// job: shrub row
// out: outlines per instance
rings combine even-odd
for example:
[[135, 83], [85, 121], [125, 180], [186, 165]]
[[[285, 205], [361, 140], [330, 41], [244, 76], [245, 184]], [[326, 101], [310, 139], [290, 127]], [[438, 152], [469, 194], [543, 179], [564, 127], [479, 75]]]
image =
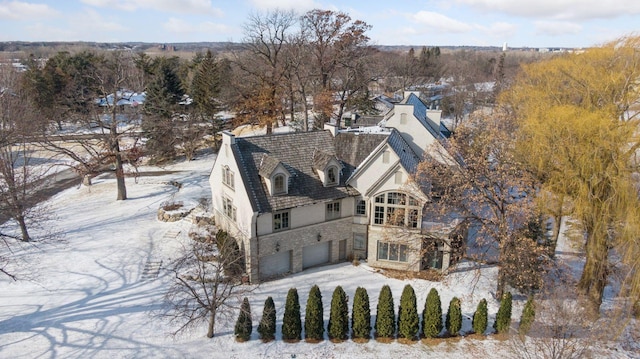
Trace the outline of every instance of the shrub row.
[[[443, 335], [443, 328], [450, 337], [458, 335], [462, 327], [461, 301], [456, 296], [451, 300], [443, 323], [440, 297], [436, 289], [432, 288], [427, 296], [421, 318], [418, 314], [415, 291], [408, 283], [403, 289], [396, 319], [393, 295], [388, 285], [382, 286], [377, 306], [377, 313], [373, 329], [374, 338], [391, 340], [397, 337], [407, 340], [415, 340], [420, 337], [435, 338]], [[342, 287], [337, 285], [332, 295], [330, 313], [327, 329], [328, 337], [333, 341], [343, 341], [349, 338], [360, 340], [369, 340], [372, 332], [368, 292], [365, 288], [357, 287], [354, 297], [350, 322], [347, 296]], [[323, 341], [325, 333], [322, 297], [319, 287], [315, 284], [310, 290], [306, 307], [304, 327], [305, 340], [312, 342]], [[298, 293], [296, 288], [291, 288], [287, 295], [281, 329], [283, 341], [294, 342], [302, 340], [302, 325]], [[276, 311], [272, 297], [268, 297], [265, 302], [262, 317], [257, 328], [261, 340], [267, 342], [275, 339], [276, 327]], [[501, 301], [493, 327], [497, 333], [507, 333], [511, 323], [512, 295], [506, 292]], [[234, 332], [238, 341], [250, 340], [252, 330], [251, 313], [248, 300], [244, 298]], [[481, 299], [472, 318], [472, 328], [474, 333], [485, 334], [488, 324], [487, 300]], [[525, 307], [519, 330], [519, 334], [525, 334], [530, 328], [535, 316], [533, 298], [529, 298]]]

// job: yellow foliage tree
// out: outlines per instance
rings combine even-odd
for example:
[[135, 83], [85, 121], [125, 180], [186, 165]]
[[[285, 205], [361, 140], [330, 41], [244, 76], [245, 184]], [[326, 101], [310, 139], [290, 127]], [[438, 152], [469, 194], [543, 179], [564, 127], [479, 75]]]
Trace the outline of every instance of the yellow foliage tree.
[[628, 37], [583, 52], [563, 55], [543, 62], [527, 65], [512, 87], [500, 97], [502, 104], [513, 110], [521, 125], [517, 147], [523, 160], [544, 186], [544, 192], [553, 194], [556, 200], [549, 203], [567, 200], [568, 212], [579, 220], [586, 235], [586, 262], [578, 287], [585, 293], [595, 309], [599, 308], [611, 268], [609, 257], [610, 249], [615, 248], [625, 255], [632, 298], [637, 298], [640, 291], [637, 268], [639, 264], [637, 235], [640, 223], [638, 193], [634, 176], [637, 172], [638, 126], [638, 109], [640, 70], [640, 37]]

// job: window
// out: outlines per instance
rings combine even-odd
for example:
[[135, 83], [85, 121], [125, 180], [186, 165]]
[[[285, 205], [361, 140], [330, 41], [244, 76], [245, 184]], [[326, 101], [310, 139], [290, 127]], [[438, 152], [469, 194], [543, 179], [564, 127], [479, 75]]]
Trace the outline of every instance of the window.
[[277, 174], [274, 178], [274, 194], [279, 194], [284, 193], [286, 192], [285, 181], [285, 176], [281, 174]]
[[374, 209], [373, 224], [381, 225], [404, 226], [411, 228], [418, 228], [419, 224], [421, 209], [419, 205], [419, 201], [414, 197], [398, 192], [389, 192], [374, 197]]
[[326, 220], [331, 220], [340, 218], [340, 202], [331, 202], [333, 203], [328, 203], [326, 206]]
[[288, 211], [285, 211], [281, 212], [277, 212], [273, 214], [273, 229], [274, 231], [278, 231], [288, 229], [290, 228], [290, 212]]
[[365, 250], [366, 248], [366, 236], [363, 234], [358, 233], [354, 233], [353, 242], [353, 249], [356, 250]]
[[235, 222], [237, 219], [237, 210], [235, 206], [234, 207], [233, 202], [230, 198], [224, 197], [223, 198], [223, 210], [224, 214]]
[[357, 199], [356, 202], [355, 214], [358, 215], [362, 215], [362, 216], [366, 215], [366, 201], [362, 199]]
[[338, 183], [337, 177], [338, 178], [337, 172], [337, 168], [335, 167], [329, 167], [327, 171], [327, 185], [334, 185]]
[[222, 169], [222, 178], [223, 184], [224, 184], [232, 189], [234, 189], [234, 172], [230, 170], [228, 166], [223, 166]]
[[382, 154], [382, 162], [386, 164], [389, 163], [390, 157], [390, 152], [388, 151], [384, 151]]
[[407, 262], [408, 258], [407, 254], [408, 250], [407, 245], [401, 244], [391, 243], [379, 241], [378, 243], [377, 260], [384, 260], [402, 262]]

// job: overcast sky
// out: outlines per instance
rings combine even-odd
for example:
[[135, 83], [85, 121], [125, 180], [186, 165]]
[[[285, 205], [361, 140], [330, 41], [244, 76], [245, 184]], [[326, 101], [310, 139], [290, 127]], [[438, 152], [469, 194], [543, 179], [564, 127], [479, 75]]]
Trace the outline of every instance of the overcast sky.
[[462, 45], [501, 46], [506, 41], [510, 47], [583, 47], [597, 45], [640, 30], [640, 0], [441, 0], [430, 1], [410, 0], [123, 0], [21, 0], [12, 1], [0, 0], [0, 41], [33, 41], [162, 42], [243, 41], [242, 27], [250, 15], [276, 8], [294, 10], [299, 13], [316, 8], [345, 12], [355, 19], [362, 20], [373, 26], [369, 36], [375, 45], [422, 45], [433, 46]]

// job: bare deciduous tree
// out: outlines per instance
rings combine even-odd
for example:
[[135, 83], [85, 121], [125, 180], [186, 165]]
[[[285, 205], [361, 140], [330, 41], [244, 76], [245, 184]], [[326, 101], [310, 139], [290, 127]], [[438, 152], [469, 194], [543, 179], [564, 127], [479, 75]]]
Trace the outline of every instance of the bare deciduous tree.
[[234, 316], [232, 309], [238, 308], [243, 297], [255, 288], [244, 283], [244, 260], [235, 240], [224, 231], [203, 235], [193, 235], [193, 240], [175, 261], [171, 269], [175, 276], [175, 281], [167, 293], [166, 298], [171, 306], [171, 311], [168, 315], [171, 321], [179, 324], [175, 334], [197, 326], [203, 323], [207, 323], [207, 337], [212, 338], [215, 334], [216, 321], [221, 317], [225, 318]]

